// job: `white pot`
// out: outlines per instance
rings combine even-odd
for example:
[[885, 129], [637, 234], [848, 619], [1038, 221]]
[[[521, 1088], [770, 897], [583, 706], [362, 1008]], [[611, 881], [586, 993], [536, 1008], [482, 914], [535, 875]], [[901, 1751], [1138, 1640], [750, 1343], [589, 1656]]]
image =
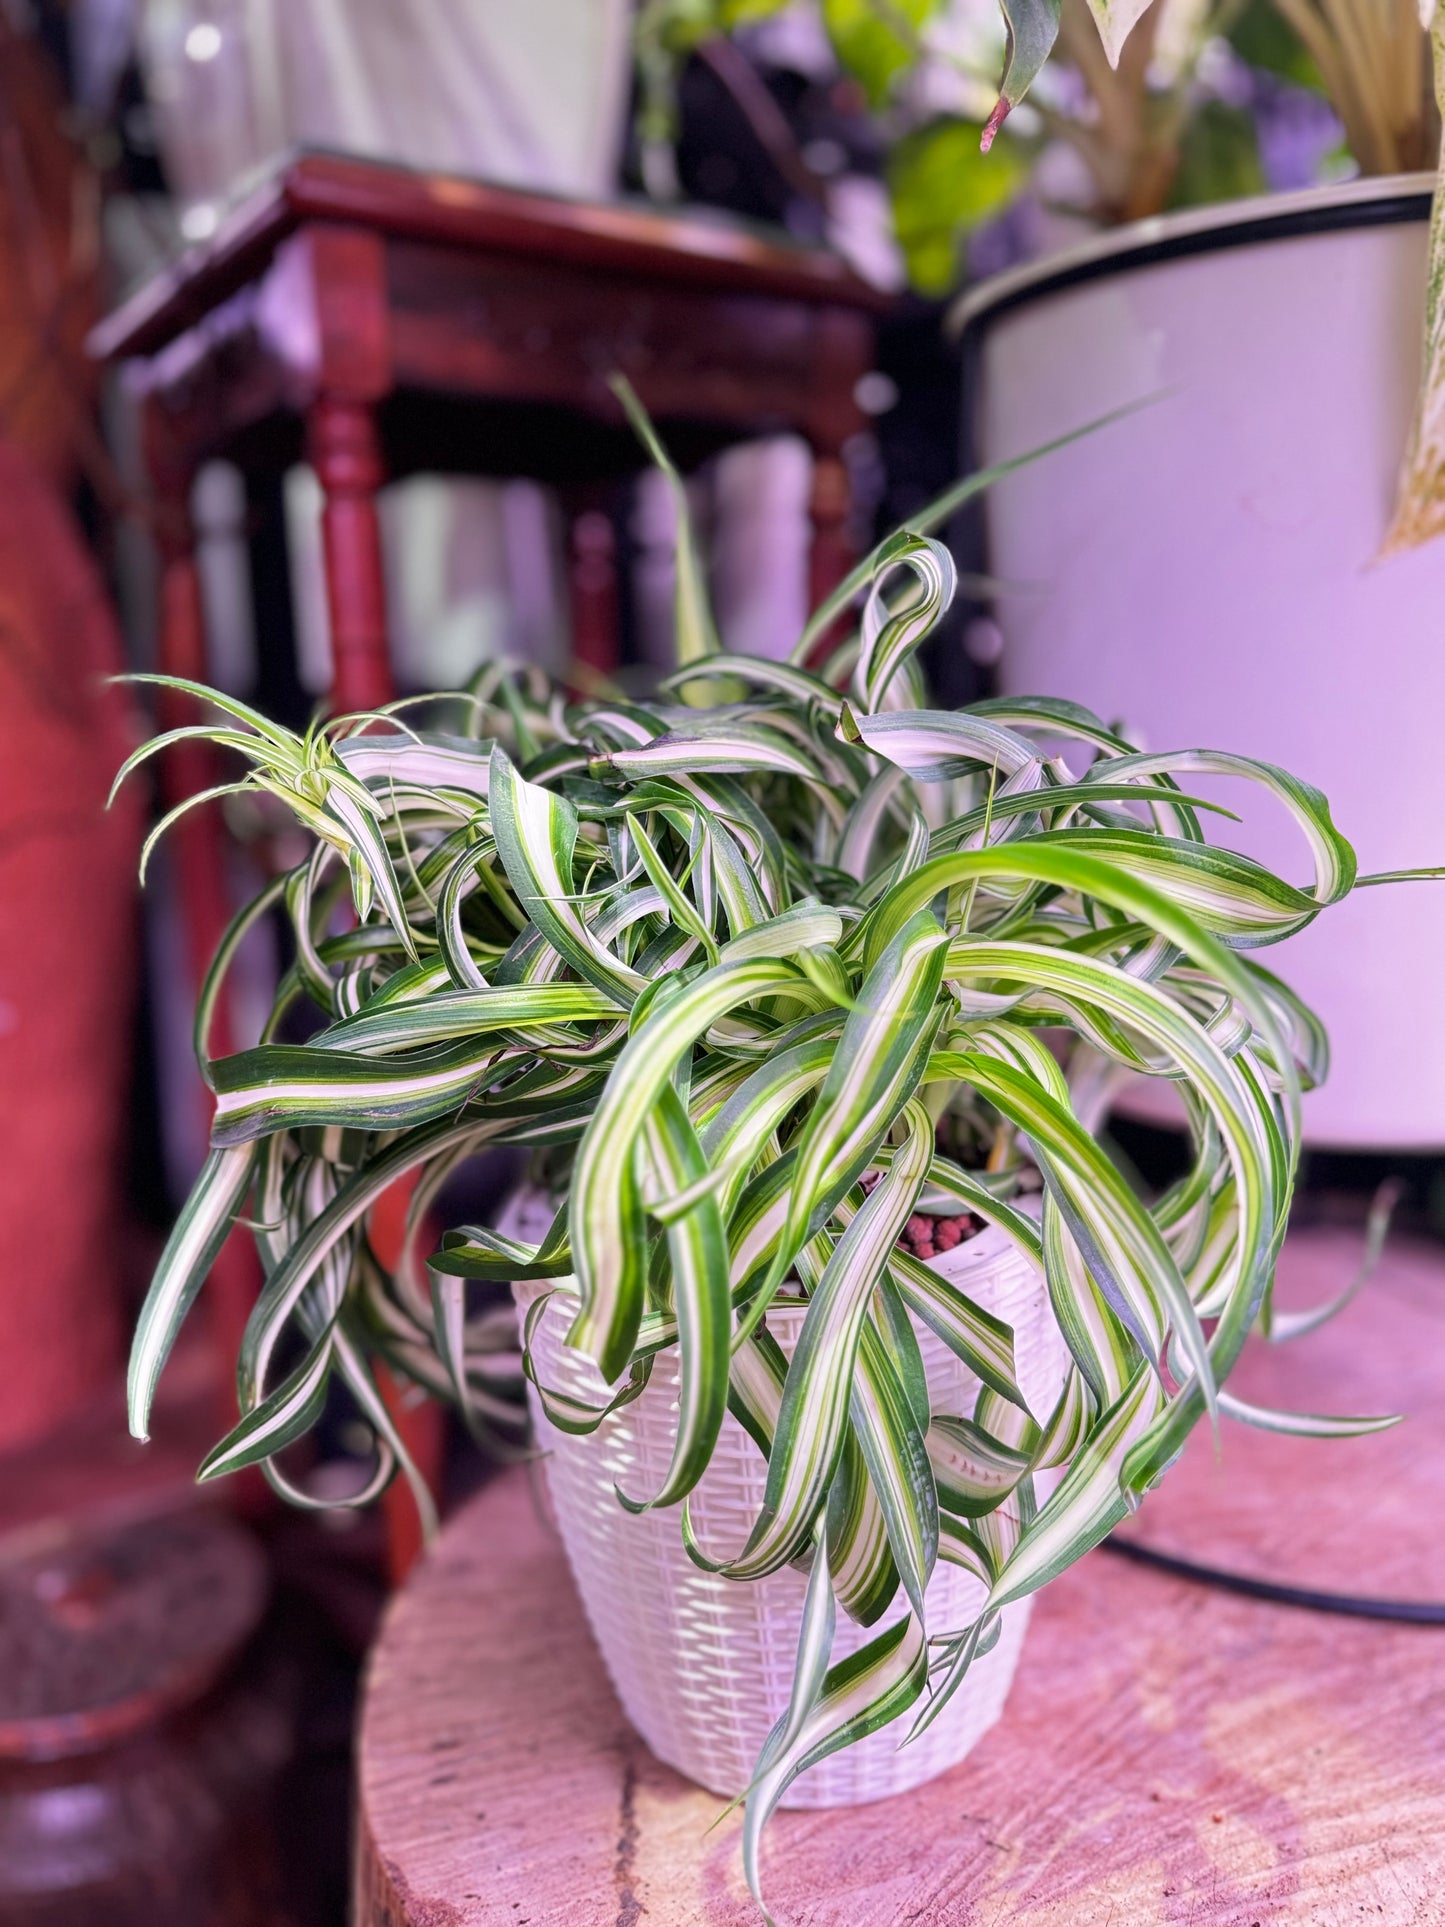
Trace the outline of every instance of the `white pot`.
[[[657, 1757], [720, 1796], [731, 1797], [746, 1787], [767, 1732], [789, 1702], [806, 1581], [790, 1569], [758, 1582], [731, 1581], [695, 1567], [682, 1547], [678, 1509], [632, 1516], [617, 1503], [615, 1487], [638, 1493], [661, 1489], [676, 1424], [676, 1354], [661, 1355], [646, 1392], [587, 1437], [569, 1437], [548, 1425], [531, 1388], [532, 1416], [565, 1549], [592, 1629], [624, 1710]], [[782, 1804], [805, 1808], [860, 1804], [915, 1787], [956, 1763], [999, 1718], [1016, 1667], [1031, 1601], [1006, 1608], [999, 1643], [970, 1671], [956, 1697], [916, 1744], [899, 1751], [905, 1725], [883, 1730], [817, 1764], [795, 1782]], [[1050, 1410], [1069, 1362], [1040, 1275], [998, 1231], [989, 1229], [935, 1263], [978, 1303], [1013, 1326], [1020, 1384], [1036, 1414]], [[766, 1464], [756, 1445], [729, 1414], [708, 1472], [693, 1496], [691, 1514], [701, 1544], [714, 1550], [741, 1549], [763, 1503]], [[544, 1311], [532, 1355], [548, 1386], [600, 1404], [607, 1391], [591, 1362], [562, 1342], [571, 1314], [563, 1291]], [[939, 1564], [926, 1594], [929, 1629], [940, 1633], [962, 1629], [976, 1616], [983, 1586], [958, 1568]], [[980, 1386], [931, 1333], [919, 1331], [934, 1409], [969, 1415]], [[840, 1614], [832, 1659], [852, 1653], [908, 1610], [901, 1596], [873, 1629], [862, 1629]], [[801, 1329], [802, 1309], [769, 1312], [768, 1327], [789, 1354]], [[531, 1209], [537, 1222], [511, 1235], [538, 1240], [550, 1222], [550, 1209], [525, 1201], [509, 1217], [509, 1230]], [[518, 1305], [528, 1305], [546, 1285], [518, 1285]]]
[[[1158, 395], [1153, 404], [1006, 478], [986, 498], [989, 570], [1013, 587], [998, 598], [1003, 689], [1078, 699], [1157, 749], [1204, 746], [1240, 750], [1281, 764], [1323, 788], [1365, 871], [1440, 862], [1445, 854], [1445, 647], [1445, 542], [1376, 565], [1410, 419], [1421, 354], [1429, 177], [1371, 181], [1144, 222], [978, 287], [958, 309], [972, 374], [973, 455], [983, 464], [1023, 453], [1130, 401]], [[1320, 1145], [1445, 1146], [1445, 1028], [1434, 1019], [1434, 981], [1445, 945], [1445, 887], [1420, 884], [1362, 892], [1266, 958], [1321, 1012], [1335, 1055], [1328, 1085], [1305, 1100], [1305, 1132]], [[1300, 838], [1267, 804], [1264, 825], [1240, 846], [1303, 881], [1310, 867]]]

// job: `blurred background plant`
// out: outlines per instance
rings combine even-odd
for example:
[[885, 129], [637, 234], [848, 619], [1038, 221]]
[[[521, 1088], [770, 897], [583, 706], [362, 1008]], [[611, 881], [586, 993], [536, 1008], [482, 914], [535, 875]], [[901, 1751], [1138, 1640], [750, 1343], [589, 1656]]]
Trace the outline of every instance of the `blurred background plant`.
[[[885, 183], [892, 227], [908, 282], [923, 295], [946, 295], [968, 265], [983, 273], [1069, 237], [1082, 228], [1358, 173], [1375, 174], [1431, 167], [1440, 141], [1427, 42], [1414, 0], [1166, 0], [1144, 11], [1112, 66], [1085, 0], [1049, 6], [972, 0], [644, 0], [637, 17], [639, 171], [647, 190], [662, 199], [676, 195], [683, 69], [696, 61], [732, 94], [787, 182], [826, 209], [845, 170], [839, 141], [794, 138], [777, 94], [759, 74], [806, 58], [820, 78], [833, 63], [832, 102]], [[1022, 103], [998, 114], [1000, 74], [1013, 101], [1029, 83], [1029, 37], [1040, 15], [1057, 16], [1059, 34]]]

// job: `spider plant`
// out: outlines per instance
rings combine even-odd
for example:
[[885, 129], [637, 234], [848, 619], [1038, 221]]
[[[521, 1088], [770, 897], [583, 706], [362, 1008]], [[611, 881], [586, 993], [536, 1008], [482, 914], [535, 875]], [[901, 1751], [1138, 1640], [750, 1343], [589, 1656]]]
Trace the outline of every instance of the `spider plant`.
[[[167, 1245], [137, 1326], [130, 1376], [131, 1426], [144, 1437], [156, 1378], [223, 1238], [248, 1222], [267, 1273], [237, 1363], [240, 1421], [202, 1465], [203, 1479], [255, 1464], [290, 1497], [308, 1496], [279, 1458], [312, 1427], [334, 1381], [348, 1390], [377, 1445], [358, 1503], [409, 1462], [371, 1372], [378, 1356], [482, 1425], [506, 1422], [494, 1325], [475, 1306], [479, 1283], [568, 1281], [576, 1313], [569, 1335], [616, 1390], [598, 1410], [538, 1389], [555, 1423], [584, 1434], [645, 1387], [658, 1355], [675, 1349], [681, 1385], [670, 1468], [661, 1486], [619, 1502], [673, 1509], [693, 1557], [687, 1506], [731, 1409], [767, 1452], [766, 1505], [720, 1570], [743, 1584], [791, 1564], [811, 1570], [794, 1692], [746, 1794], [745, 1858], [755, 1894], [759, 1831], [790, 1781], [809, 1764], [889, 1720], [927, 1726], [989, 1643], [1000, 1613], [1095, 1546], [1158, 1479], [1204, 1417], [1334, 1437], [1392, 1422], [1264, 1413], [1231, 1394], [1227, 1380], [1249, 1332], [1287, 1333], [1270, 1290], [1295, 1178], [1300, 1094], [1325, 1074], [1320, 1027], [1254, 954], [1309, 924], [1355, 885], [1355, 861], [1320, 792], [1269, 764], [1219, 751], [1142, 752], [1077, 705], [1006, 697], [953, 713], [928, 708], [916, 652], [954, 593], [954, 563], [927, 531], [987, 478], [975, 478], [879, 547], [816, 613], [784, 663], [723, 654], [708, 617], [697, 551], [683, 522], [676, 668], [647, 700], [571, 700], [533, 671], [490, 667], [467, 692], [290, 735], [230, 698], [181, 684], [219, 714], [199, 729], [244, 761], [237, 783], [284, 799], [315, 843], [236, 918], [199, 1000], [197, 1058], [215, 1097], [212, 1151]], [[1015, 1374], [1012, 1332], [898, 1243], [917, 1210], [978, 1213], [1039, 1264], [1073, 1363], [1055, 1407], [1031, 1411]], [[1164, 1196], [1146, 1202], [1086, 1126], [1075, 1095], [1103, 1067], [1172, 1082], [1191, 1120], [1192, 1167]], [[450, 1229], [424, 1266], [420, 1229], [460, 1162], [497, 1144], [544, 1152], [562, 1196], [551, 1230], [533, 1247], [478, 1225]], [[257, 1046], [213, 1060], [206, 1037], [228, 965], [250, 925], [284, 915], [295, 953]], [[1218, 776], [1239, 779], [1297, 823], [1313, 874], [1297, 885], [1205, 836], [1216, 808], [1194, 792]], [[973, 1411], [929, 1414], [913, 1320], [924, 1322], [984, 1385]], [[970, 1568], [988, 1595], [969, 1625], [930, 1624], [924, 1594], [937, 1560]], [[370, 1208], [401, 1179], [413, 1180], [407, 1248], [388, 1272], [367, 1239]], [[828, 1669], [837, 1594], [870, 1624], [901, 1593], [909, 1612], [839, 1668]], [[768, 1332], [768, 1308], [784, 1286], [808, 1305], [791, 1362]], [[980, 1165], [947, 1152], [982, 1132], [993, 1151]], [[1034, 1480], [1065, 1468], [1044, 1503]]]

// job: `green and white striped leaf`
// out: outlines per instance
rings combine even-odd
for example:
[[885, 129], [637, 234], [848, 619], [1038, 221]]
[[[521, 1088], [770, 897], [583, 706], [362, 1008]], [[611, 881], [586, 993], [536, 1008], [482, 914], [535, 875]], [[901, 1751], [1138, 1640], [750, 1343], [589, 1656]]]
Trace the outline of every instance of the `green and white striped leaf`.
[[719, 725], [664, 734], [644, 745], [615, 750], [597, 762], [602, 769], [637, 780], [666, 775], [728, 774], [768, 774], [790, 776], [821, 785], [825, 781], [817, 759], [806, 754], [788, 737], [759, 719], [748, 725]]
[[485, 800], [488, 794], [490, 743], [432, 733], [424, 736], [399, 732], [356, 735], [338, 742], [335, 753], [350, 775], [369, 786], [375, 784], [382, 796], [395, 789], [453, 795], [464, 801]]
[[[674, 1218], [666, 1228], [679, 1356], [678, 1425], [670, 1467], [661, 1490], [642, 1502], [619, 1492], [622, 1503], [632, 1512], [675, 1503], [691, 1491], [711, 1460], [728, 1402], [731, 1306], [728, 1238], [715, 1197], [704, 1193], [688, 1211]], [[655, 1185], [670, 1196], [695, 1181], [704, 1169], [703, 1153], [677, 1091], [665, 1086], [646, 1126], [646, 1148]]]
[[936, 1001], [943, 971], [943, 934], [931, 916], [922, 911], [903, 928], [863, 981], [855, 1007], [845, 1022], [833, 1061], [798, 1144], [793, 1190], [781, 1242], [761, 1298], [764, 1304], [805, 1242], [856, 1181], [913, 1090], [937, 1022]]
[[253, 1145], [211, 1151], [166, 1243], [137, 1320], [128, 1369], [127, 1394], [130, 1430], [136, 1438], [147, 1440], [150, 1411], [160, 1373], [190, 1309], [226, 1239], [250, 1189], [256, 1159]]
[[491, 1042], [466, 1042], [420, 1052], [402, 1059], [378, 1058], [309, 1046], [268, 1045], [218, 1061], [212, 1066], [217, 1100], [211, 1140], [219, 1148], [239, 1145], [280, 1128], [331, 1125], [388, 1129], [422, 1124], [461, 1108], [501, 1059], [498, 1047]]
[[334, 1326], [329, 1323], [306, 1357], [276, 1389], [246, 1414], [240, 1423], [204, 1458], [196, 1477], [205, 1482], [265, 1461], [307, 1432], [315, 1422], [324, 1407], [334, 1360]]
[[945, 1649], [942, 1680], [935, 1681], [931, 1668], [925, 1707], [914, 1722], [904, 1742], [908, 1744], [918, 1738], [943, 1711], [959, 1688], [973, 1662], [991, 1647], [1001, 1630], [1001, 1622], [997, 1616], [985, 1613], [970, 1626], [964, 1635]]
[[[862, 612], [860, 655], [854, 678], [854, 694], [867, 712], [878, 711], [900, 671], [941, 616], [951, 605], [957, 584], [957, 574], [951, 553], [942, 543], [926, 536], [908, 536], [898, 543], [877, 570]], [[913, 577], [907, 595], [891, 608], [884, 593], [889, 579], [902, 568]]]
[[500, 745], [493, 745], [489, 775], [491, 819], [499, 856], [522, 908], [550, 944], [578, 974], [628, 1009], [646, 981], [594, 937], [576, 906], [573, 868], [577, 837], [577, 814], [567, 800], [524, 780]]
[[1312, 893], [1318, 904], [1338, 902], [1352, 888], [1358, 868], [1353, 848], [1334, 826], [1327, 800], [1321, 791], [1277, 766], [1257, 759], [1219, 751], [1191, 750], [1162, 753], [1137, 753], [1100, 759], [1082, 779], [1083, 786], [1099, 776], [1112, 786], [1122, 780], [1163, 775], [1172, 779], [1181, 774], [1235, 777], [1251, 781], [1278, 799], [1296, 821], [1310, 849], [1315, 871]]
[[399, 884], [375, 807], [364, 788], [360, 792], [364, 804], [349, 786], [333, 781], [328, 788], [323, 812], [336, 821], [349, 848], [353, 896], [358, 919], [364, 923], [369, 915], [373, 890], [389, 922], [414, 962], [419, 960]]
[[883, 1515], [893, 1561], [917, 1619], [924, 1621], [924, 1593], [937, 1559], [939, 1502], [924, 1441], [924, 1428], [877, 1327], [871, 1319], [863, 1324], [849, 1407], [852, 1425]]
[[1094, 1283], [1055, 1198], [1046, 1193], [1043, 1216], [1045, 1267], [1052, 1312], [1082, 1378], [1100, 1409], [1112, 1406], [1133, 1376], [1141, 1359], [1139, 1350]]
[[1029, 1079], [1000, 1064], [975, 1055], [968, 1074], [973, 1085], [1028, 1135], [1049, 1187], [1094, 1278], [1108, 1298], [1112, 1309], [1156, 1368], [1161, 1363], [1167, 1319], [1198, 1378], [1209, 1410], [1215, 1410], [1215, 1389], [1206, 1340], [1187, 1287], [1164, 1238], [1102, 1150], [1064, 1107]]
[[832, 1582], [836, 1602], [861, 1626], [875, 1625], [895, 1599], [900, 1581], [890, 1542], [888, 1524], [855, 1435], [848, 1435], [833, 1479], [824, 1515], [832, 1565]]
[[740, 1555], [726, 1569], [732, 1578], [760, 1577], [794, 1559], [810, 1538], [842, 1450], [858, 1351], [873, 1291], [921, 1191], [931, 1157], [932, 1125], [925, 1111], [915, 1103], [908, 1108], [908, 1141], [837, 1241], [817, 1280], [789, 1368], [768, 1473], [762, 1514]]
[[845, 704], [837, 727], [840, 740], [861, 744], [919, 781], [933, 783], [981, 769], [996, 769], [1003, 778], [1013, 778], [1039, 767], [1038, 753], [1026, 739], [994, 723], [965, 712], [885, 711], [875, 714], [857, 714]]
[[1225, 1415], [1257, 1428], [1290, 1436], [1337, 1439], [1364, 1436], [1390, 1429], [1402, 1421], [1402, 1414], [1375, 1416], [1333, 1416], [1281, 1411], [1252, 1404], [1227, 1391], [1219, 1393], [1220, 1410]]
[[1056, 1491], [1024, 1530], [989, 1592], [988, 1607], [995, 1610], [1038, 1589], [1098, 1544], [1131, 1510], [1121, 1483], [1128, 1454], [1144, 1436], [1164, 1397], [1148, 1367], [1141, 1366], [1118, 1400], [1098, 1419]]
[[618, 373], [610, 381], [634, 431], [668, 484], [677, 522], [676, 551], [675, 642], [678, 665], [687, 665], [720, 652], [707, 591], [706, 572], [692, 524], [685, 483], [672, 462], [630, 383]]
[[870, 1643], [828, 1671], [814, 1704], [800, 1723], [785, 1715], [779, 1729], [796, 1728], [788, 1746], [771, 1750], [771, 1735], [760, 1757], [760, 1769], [747, 1796], [744, 1830], [744, 1865], [750, 1891], [771, 1925], [762, 1896], [758, 1854], [762, 1831], [784, 1793], [800, 1773], [832, 1753], [893, 1721], [914, 1704], [923, 1690], [927, 1671], [927, 1645], [922, 1629], [912, 1615], [884, 1631]]
[[931, 1422], [925, 1443], [941, 1506], [968, 1519], [981, 1517], [1003, 1503], [1031, 1469], [1030, 1455], [1003, 1444], [971, 1420], [940, 1415]]
[[789, 963], [758, 959], [719, 964], [646, 1016], [618, 1059], [580, 1145], [573, 1173], [569, 1232], [583, 1304], [567, 1341], [592, 1356], [610, 1383], [618, 1377], [630, 1354], [641, 1316], [645, 1270], [645, 1233], [635, 1163], [637, 1146], [649, 1114], [685, 1052], [724, 1014], [762, 993], [785, 989], [801, 981]]

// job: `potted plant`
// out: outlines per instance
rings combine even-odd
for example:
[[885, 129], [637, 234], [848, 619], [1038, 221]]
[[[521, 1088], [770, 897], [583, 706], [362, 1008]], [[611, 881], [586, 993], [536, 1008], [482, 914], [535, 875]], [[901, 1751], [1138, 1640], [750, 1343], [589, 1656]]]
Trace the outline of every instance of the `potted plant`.
[[[310, 853], [235, 920], [200, 1000], [197, 1055], [216, 1102], [212, 1152], [164, 1252], [136, 1331], [130, 1378], [132, 1426], [143, 1437], [156, 1377], [223, 1238], [249, 1223], [267, 1274], [238, 1359], [239, 1423], [201, 1467], [205, 1478], [255, 1463], [289, 1497], [311, 1497], [283, 1460], [339, 1383], [376, 1439], [353, 1503], [411, 1467], [371, 1372], [376, 1356], [485, 1426], [504, 1413], [495, 1312], [474, 1297], [510, 1282], [525, 1309], [523, 1360], [574, 1572], [626, 1705], [665, 1757], [746, 1802], [744, 1858], [756, 1894], [760, 1829], [780, 1800], [872, 1798], [955, 1760], [999, 1711], [1032, 1593], [1104, 1537], [1166, 1469], [1201, 1418], [1339, 1435], [1391, 1422], [1270, 1415], [1233, 1397], [1227, 1379], [1250, 1330], [1285, 1333], [1270, 1296], [1297, 1163], [1299, 1097], [1326, 1067], [1319, 1026], [1254, 955], [1349, 894], [1356, 866], [1321, 794], [1272, 765], [1213, 751], [1141, 753], [1077, 705], [1005, 697], [956, 713], [927, 709], [915, 652], [955, 589], [952, 559], [926, 532], [983, 483], [975, 477], [875, 552], [815, 614], [789, 663], [719, 654], [684, 512], [678, 578], [679, 665], [648, 700], [568, 699], [536, 674], [493, 667], [416, 729], [402, 714], [330, 719], [297, 738], [231, 698], [185, 685], [220, 714], [198, 728], [250, 765], [232, 786], [281, 798], [313, 840]], [[1193, 1168], [1162, 1199], [1143, 1202], [1087, 1127], [1103, 1077], [1121, 1069], [1177, 1084], [1195, 1131]], [[295, 950], [259, 1045], [215, 1061], [205, 1043], [219, 984], [249, 926], [283, 912]], [[1197, 782], [1221, 771], [1244, 780], [1296, 821], [1315, 868], [1302, 888], [1206, 839]], [[421, 1227], [458, 1164], [491, 1144], [531, 1148], [535, 1183], [501, 1227], [457, 1226], [422, 1267]], [[410, 1236], [389, 1273], [367, 1240], [371, 1206], [411, 1178]], [[861, 593], [861, 619], [804, 668]]]

